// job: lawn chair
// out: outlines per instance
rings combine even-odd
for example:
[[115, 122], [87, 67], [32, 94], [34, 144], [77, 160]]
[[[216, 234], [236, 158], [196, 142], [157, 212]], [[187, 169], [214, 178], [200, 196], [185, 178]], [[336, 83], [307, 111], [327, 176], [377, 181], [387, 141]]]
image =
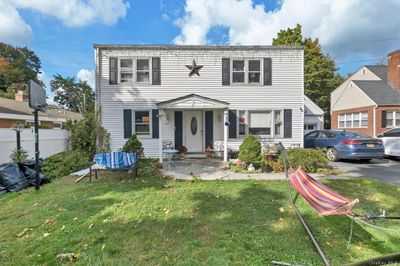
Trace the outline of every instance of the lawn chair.
[[108, 153], [100, 153], [95, 155], [94, 160], [94, 164], [90, 166], [89, 177], [90, 183], [92, 179], [92, 171], [94, 171], [96, 180], [97, 178], [97, 171], [101, 170], [122, 171], [127, 171], [132, 173], [134, 178], [136, 178], [138, 174], [138, 158], [136, 153], [114, 152]]

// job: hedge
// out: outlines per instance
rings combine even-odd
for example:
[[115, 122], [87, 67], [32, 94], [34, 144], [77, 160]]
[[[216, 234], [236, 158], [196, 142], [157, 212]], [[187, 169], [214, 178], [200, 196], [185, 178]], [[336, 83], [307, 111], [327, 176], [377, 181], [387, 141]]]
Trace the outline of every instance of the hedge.
[[62, 177], [66, 176], [72, 173], [90, 166], [90, 161], [81, 152], [74, 150], [69, 151], [65, 151], [48, 157], [44, 160], [42, 169], [43, 173], [51, 179]]

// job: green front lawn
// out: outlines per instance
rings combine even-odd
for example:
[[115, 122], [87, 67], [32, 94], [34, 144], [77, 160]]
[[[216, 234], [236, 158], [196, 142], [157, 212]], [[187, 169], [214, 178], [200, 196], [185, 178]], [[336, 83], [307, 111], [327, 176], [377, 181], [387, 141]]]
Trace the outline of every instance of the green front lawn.
[[[275, 260], [308, 265], [321, 265], [320, 260], [288, 202], [285, 181], [213, 181], [185, 182], [161, 179], [158, 173], [151, 170], [141, 170], [141, 179], [134, 181], [125, 178], [123, 173], [103, 173], [101, 179], [90, 184], [86, 182], [75, 184], [72, 179], [67, 177], [46, 185], [37, 194], [33, 189], [0, 197], [0, 265], [59, 264], [60, 260], [56, 256], [61, 253], [75, 253], [80, 256], [76, 264], [125, 265], [130, 264], [153, 265], [195, 265], [199, 264], [216, 265], [266, 265]], [[333, 265], [337, 265], [390, 253], [400, 250], [400, 233], [381, 231], [355, 225], [353, 243], [350, 249], [346, 249], [350, 221], [349, 217], [321, 217], [300, 198], [299, 205], [301, 209]], [[351, 198], [359, 198], [361, 202], [357, 210], [363, 212], [368, 209], [378, 212], [384, 209], [390, 214], [400, 214], [400, 187], [367, 180], [328, 180], [324, 182], [339, 192]], [[385, 226], [400, 229], [400, 223], [388, 222]], [[31, 229], [21, 236], [17, 236], [27, 228]]]

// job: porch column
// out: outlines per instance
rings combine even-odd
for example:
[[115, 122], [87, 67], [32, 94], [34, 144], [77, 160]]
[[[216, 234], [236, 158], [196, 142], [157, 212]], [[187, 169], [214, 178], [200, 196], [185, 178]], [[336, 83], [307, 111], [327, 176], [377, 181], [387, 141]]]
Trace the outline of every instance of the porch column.
[[163, 109], [159, 109], [159, 162], [162, 163], [163, 161], [163, 127], [163, 122], [162, 122], [165, 117], [165, 113]]
[[228, 110], [225, 110], [224, 113], [224, 147], [224, 162], [227, 163], [228, 161], [228, 139], [229, 119], [229, 115]]

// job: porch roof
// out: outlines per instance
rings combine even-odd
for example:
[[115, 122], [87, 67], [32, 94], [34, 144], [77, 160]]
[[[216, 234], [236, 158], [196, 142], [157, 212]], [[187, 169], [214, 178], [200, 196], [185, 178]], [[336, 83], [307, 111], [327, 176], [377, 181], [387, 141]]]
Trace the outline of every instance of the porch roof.
[[188, 95], [171, 99], [166, 101], [158, 102], [157, 105], [159, 108], [170, 109], [225, 109], [229, 107], [229, 103], [215, 99], [195, 94], [190, 94]]

